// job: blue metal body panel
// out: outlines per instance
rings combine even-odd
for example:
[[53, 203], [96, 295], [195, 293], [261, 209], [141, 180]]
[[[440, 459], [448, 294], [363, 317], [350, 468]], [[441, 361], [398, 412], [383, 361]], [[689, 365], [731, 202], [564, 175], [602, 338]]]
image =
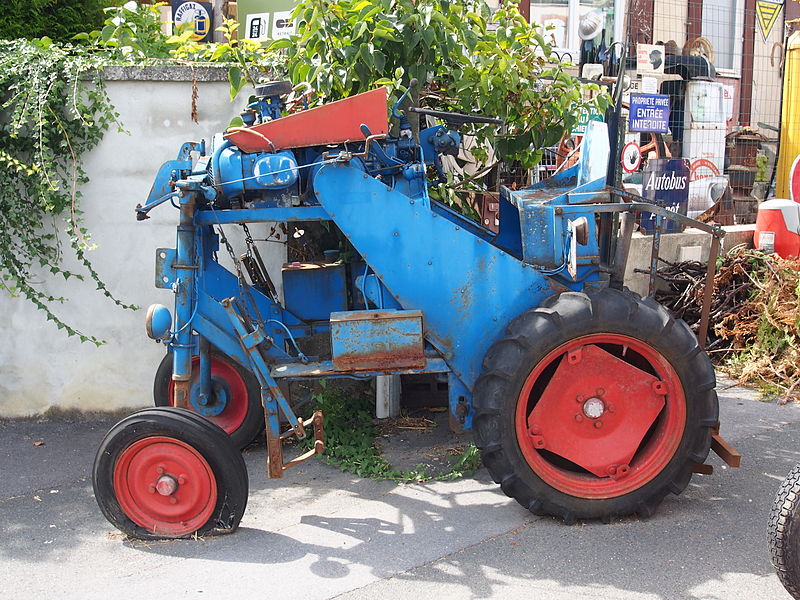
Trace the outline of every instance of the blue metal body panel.
[[538, 271], [431, 210], [428, 202], [421, 198], [413, 199], [390, 188], [374, 178], [364, 178], [363, 173], [343, 165], [329, 165], [320, 169], [313, 181], [316, 196], [330, 215], [335, 213], [337, 224], [388, 289], [405, 309], [423, 310], [424, 315], [425, 337], [441, 354], [456, 375], [471, 389], [480, 372], [480, 364], [487, 350], [513, 318], [538, 305], [555, 292], [544, 276]]
[[284, 298], [286, 305], [292, 307], [293, 314], [303, 320], [328, 320], [333, 312], [346, 310], [348, 308], [346, 272], [345, 264], [304, 263], [296, 265], [285, 265], [282, 270]]
[[365, 310], [334, 313], [330, 315], [332, 362], [335, 369], [339, 371], [373, 371], [388, 368], [422, 368], [427, 363], [424, 354], [422, 312], [404, 310]]

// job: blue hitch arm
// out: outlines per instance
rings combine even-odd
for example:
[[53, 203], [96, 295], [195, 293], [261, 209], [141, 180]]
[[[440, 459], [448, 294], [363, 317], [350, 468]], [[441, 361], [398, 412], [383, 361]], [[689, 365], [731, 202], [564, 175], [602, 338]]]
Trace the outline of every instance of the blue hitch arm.
[[201, 156], [205, 156], [205, 139], [200, 142], [184, 142], [178, 152], [176, 159], [164, 162], [160, 167], [144, 205], [138, 204], [135, 209], [137, 220], [141, 221], [149, 218], [147, 214], [150, 210], [172, 198], [176, 198], [180, 195], [174, 190], [175, 184], [183, 175], [191, 172], [193, 166], [191, 156], [191, 151], [198, 151]]

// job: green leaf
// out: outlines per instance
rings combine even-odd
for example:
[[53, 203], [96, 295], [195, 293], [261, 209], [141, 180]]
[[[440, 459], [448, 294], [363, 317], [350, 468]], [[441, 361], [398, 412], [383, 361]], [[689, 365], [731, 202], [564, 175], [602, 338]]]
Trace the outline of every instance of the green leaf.
[[114, 24], [110, 23], [101, 29], [101, 41], [104, 43], [108, 43], [111, 38], [114, 34], [118, 28]]
[[281, 38], [274, 41], [269, 45], [269, 50], [279, 50], [289, 48], [293, 46], [293, 41], [288, 38]]
[[228, 69], [228, 78], [230, 85], [230, 98], [232, 102], [235, 99], [244, 84], [242, 77], [241, 67], [233, 66]]

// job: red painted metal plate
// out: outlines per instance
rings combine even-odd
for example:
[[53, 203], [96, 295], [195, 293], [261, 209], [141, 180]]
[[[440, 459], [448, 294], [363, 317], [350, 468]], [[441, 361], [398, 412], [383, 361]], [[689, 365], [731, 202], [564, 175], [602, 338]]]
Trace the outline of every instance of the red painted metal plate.
[[364, 136], [360, 128], [361, 124], [367, 124], [372, 134], [388, 134], [387, 101], [387, 92], [385, 87], [380, 88], [251, 127], [246, 129], [226, 134], [225, 137], [246, 153], [339, 143], [363, 140]]
[[[539, 447], [554, 453], [578, 465], [599, 477], [614, 476], [617, 468], [629, 466], [646, 434], [665, 406], [665, 395], [656, 393], [656, 388], [665, 387], [656, 377], [631, 365], [591, 343], [574, 349], [564, 356], [538, 402], [528, 418], [529, 434], [541, 436], [544, 445]], [[583, 410], [587, 401], [591, 402], [587, 412], [597, 411], [602, 415], [594, 419]]]
[[[211, 357], [211, 374], [212, 380], [223, 380], [228, 388], [227, 393], [226, 404], [221, 413], [211, 416], [204, 417], [223, 429], [229, 435], [238, 430], [245, 421], [249, 405], [249, 396], [246, 384], [237, 369], [231, 364], [216, 357]], [[192, 373], [191, 386], [199, 385], [199, 365], [200, 359], [195, 355], [192, 359]], [[170, 379], [168, 386], [168, 395], [171, 405], [174, 406], [174, 381]], [[191, 404], [188, 409], [196, 412]]]
[[[139, 440], [124, 450], [115, 464], [113, 482], [116, 497], [122, 510], [135, 523], [151, 532], [174, 536], [186, 535], [199, 529], [212, 517], [217, 501], [217, 485], [212, 469], [200, 453], [187, 443], [174, 438], [163, 436], [154, 436]], [[171, 478], [177, 484], [175, 493], [163, 495], [156, 490], [159, 479], [165, 476]]]

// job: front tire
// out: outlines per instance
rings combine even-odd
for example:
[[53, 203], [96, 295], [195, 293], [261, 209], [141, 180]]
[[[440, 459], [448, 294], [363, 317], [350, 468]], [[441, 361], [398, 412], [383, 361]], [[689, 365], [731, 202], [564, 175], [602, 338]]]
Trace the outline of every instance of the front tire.
[[713, 367], [688, 326], [650, 299], [643, 300], [627, 291], [606, 289], [590, 295], [570, 292], [556, 296], [511, 322], [506, 333], [487, 353], [474, 393], [476, 438], [489, 472], [505, 493], [534, 513], [558, 516], [569, 524], [579, 519], [609, 519], [635, 513], [648, 518], [668, 492], [679, 494], [688, 485], [695, 463], [703, 463], [710, 449], [711, 431], [719, 418]]
[[139, 411], [121, 420], [107, 433], [98, 450], [93, 467], [93, 485], [95, 497], [102, 512], [112, 525], [132, 538], [143, 539], [181, 538], [196, 534], [231, 532], [237, 528], [245, 510], [248, 493], [248, 477], [243, 457], [220, 428], [190, 411], [173, 408], [152, 408]]
[[772, 563], [781, 582], [793, 598], [800, 599], [800, 540], [800, 465], [796, 465], [788, 474], [778, 491], [770, 513], [768, 525], [768, 540]]

